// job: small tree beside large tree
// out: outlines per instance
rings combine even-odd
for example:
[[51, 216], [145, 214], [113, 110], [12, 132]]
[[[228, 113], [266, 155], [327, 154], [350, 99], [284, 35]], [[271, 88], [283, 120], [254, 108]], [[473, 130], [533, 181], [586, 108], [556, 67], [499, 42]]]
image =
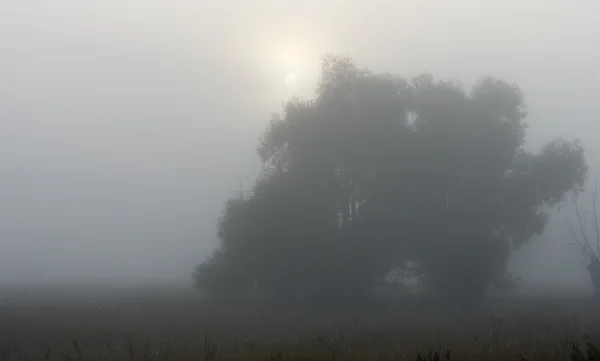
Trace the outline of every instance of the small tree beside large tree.
[[579, 206], [577, 193], [575, 193], [574, 207], [575, 221], [568, 221], [567, 225], [569, 233], [568, 243], [577, 246], [588, 261], [587, 270], [594, 289], [594, 293], [596, 298], [600, 299], [600, 216], [598, 213], [598, 194], [600, 183], [600, 177], [596, 177], [591, 198], [591, 219], [582, 212]]

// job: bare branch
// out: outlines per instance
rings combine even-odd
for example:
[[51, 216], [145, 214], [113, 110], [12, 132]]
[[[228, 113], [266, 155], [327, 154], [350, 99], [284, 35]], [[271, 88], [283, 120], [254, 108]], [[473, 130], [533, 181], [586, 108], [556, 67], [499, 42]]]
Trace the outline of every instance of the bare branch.
[[[600, 255], [600, 251], [595, 251], [600, 245], [600, 241], [597, 242], [596, 247], [593, 247], [585, 230], [583, 221], [577, 200], [578, 196], [577, 192], [575, 192], [575, 201], [574, 199], [575, 212], [577, 219], [577, 224], [572, 223], [567, 217], [566, 221], [568, 232], [568, 237], [569, 239], [564, 242], [568, 245], [577, 246], [583, 254], [591, 259], [599, 259]], [[596, 232], [596, 241], [600, 236], [600, 232]], [[598, 221], [597, 216], [595, 221]]]
[[593, 212], [595, 228], [596, 238], [597, 251], [596, 255], [600, 257], [600, 232], [599, 221], [597, 211], [597, 203], [598, 203], [597, 199], [599, 183], [600, 172], [599, 172], [596, 177], [595, 185], [594, 189], [593, 198]]
[[595, 258], [598, 258], [599, 254], [595, 253], [594, 249], [589, 241], [589, 240], [583, 226], [583, 222], [581, 216], [577, 200], [575, 200], [575, 210], [577, 219], [579, 226], [579, 230], [582, 236], [585, 243], [589, 248], [589, 249]]
[[591, 257], [593, 256], [593, 249], [591, 249], [591, 245], [589, 243], [587, 244], [578, 237], [577, 233], [581, 232], [581, 229], [574, 225], [567, 219], [566, 220], [569, 240], [568, 238], [565, 242], [568, 245], [575, 246], [580, 249], [584, 256]]

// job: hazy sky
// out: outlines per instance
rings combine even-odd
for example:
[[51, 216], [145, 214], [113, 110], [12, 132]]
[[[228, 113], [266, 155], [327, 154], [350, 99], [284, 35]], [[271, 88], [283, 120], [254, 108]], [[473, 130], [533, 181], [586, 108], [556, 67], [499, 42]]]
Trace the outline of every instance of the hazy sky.
[[[590, 164], [597, 164], [600, 147], [600, 47], [599, 0], [556, 1], [548, 0], [509, 1], [505, 0], [304, 1], [80, 0], [0, 0], [0, 282], [20, 280], [29, 282], [84, 279], [140, 281], [187, 280], [193, 267], [216, 243], [214, 226], [225, 199], [238, 188], [238, 175], [245, 175], [247, 187], [260, 170], [254, 147], [270, 115], [291, 95], [310, 96], [317, 77], [320, 56], [326, 53], [346, 54], [377, 71], [388, 71], [407, 76], [430, 70], [435, 76], [470, 82], [482, 75], [495, 75], [518, 83], [524, 91], [530, 114], [530, 145], [534, 148], [555, 136], [580, 137], [587, 148]], [[581, 277], [581, 264], [563, 247], [559, 220], [544, 237], [516, 258], [516, 269], [529, 279], [570, 281]]]

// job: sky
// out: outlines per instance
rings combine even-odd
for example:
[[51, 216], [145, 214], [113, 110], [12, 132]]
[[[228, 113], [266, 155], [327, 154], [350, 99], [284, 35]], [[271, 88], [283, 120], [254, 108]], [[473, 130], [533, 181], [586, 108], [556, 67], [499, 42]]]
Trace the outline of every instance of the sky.
[[[555, 137], [582, 138], [591, 168], [600, 162], [600, 101], [600, 24], [595, 21], [600, 13], [600, 1], [534, 0], [523, 1], [489, 0], [320, 1], [316, 0], [247, 1], [137, 0], [0, 0], [0, 261], [0, 283], [77, 282], [91, 280], [109, 282], [189, 282], [192, 268], [216, 246], [215, 225], [225, 200], [238, 191], [240, 178], [247, 189], [261, 169], [255, 150], [267, 122], [291, 96], [311, 97], [318, 77], [320, 56], [331, 53], [349, 56], [372, 69], [411, 77], [427, 70], [439, 78], [458, 80], [467, 86], [480, 76], [493, 75], [520, 84], [529, 110], [528, 147], [535, 149]], [[511, 269], [528, 280], [566, 285], [586, 283], [580, 258], [564, 245], [563, 216], [556, 216], [546, 232], [516, 255]]]

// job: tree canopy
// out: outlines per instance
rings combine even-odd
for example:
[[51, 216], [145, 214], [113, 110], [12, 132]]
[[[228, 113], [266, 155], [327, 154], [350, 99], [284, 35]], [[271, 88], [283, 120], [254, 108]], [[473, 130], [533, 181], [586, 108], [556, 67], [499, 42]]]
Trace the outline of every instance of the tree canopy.
[[496, 280], [503, 275], [511, 252], [543, 230], [551, 208], [561, 202], [568, 191], [583, 187], [588, 169], [580, 142], [555, 139], [535, 154], [525, 148], [527, 124], [523, 94], [517, 86], [492, 77], [481, 78], [469, 91], [454, 82], [437, 80], [429, 73], [407, 79], [360, 68], [349, 58], [329, 56], [324, 58], [316, 98], [311, 100], [293, 99], [286, 103], [282, 114], [272, 119], [258, 148], [264, 171], [255, 185], [251, 196], [229, 201], [219, 222], [218, 233], [221, 246], [212, 258], [199, 265], [195, 277], [198, 287], [214, 293], [229, 290], [242, 290], [251, 284], [281, 297], [310, 293], [316, 295], [359, 295], [369, 290], [377, 280], [394, 268], [410, 263], [416, 264], [424, 282], [441, 296], [463, 300], [477, 299]]

